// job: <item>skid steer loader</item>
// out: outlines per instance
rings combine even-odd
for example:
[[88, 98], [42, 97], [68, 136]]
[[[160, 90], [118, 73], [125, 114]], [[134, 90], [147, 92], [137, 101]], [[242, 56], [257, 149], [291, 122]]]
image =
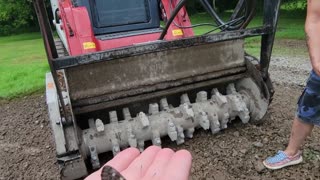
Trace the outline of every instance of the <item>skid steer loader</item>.
[[[48, 18], [44, 0], [33, 0], [38, 18], [51, 71], [46, 76], [46, 96], [50, 122], [56, 147], [57, 162], [60, 166], [62, 179], [75, 179], [85, 177], [91, 172], [101, 167], [108, 153], [115, 155], [128, 146], [139, 148], [142, 152], [147, 144], [161, 145], [161, 138], [166, 137], [180, 145], [193, 136], [194, 131], [199, 128], [210, 131], [214, 134], [224, 129], [234, 120], [238, 119], [245, 123], [263, 121], [274, 92], [268, 72], [277, 23], [280, 0], [264, 0], [262, 9], [263, 21], [262, 26], [249, 28], [246, 27], [255, 15], [256, 0], [239, 0], [229, 20], [222, 19], [207, 0], [198, 1], [212, 18], [212, 22], [197, 24], [191, 24], [186, 7], [186, 0], [51, 0], [53, 22], [59, 39], [55, 39], [51, 30], [51, 23]], [[244, 51], [244, 38], [261, 36], [261, 55], [259, 60]], [[202, 35], [195, 36], [193, 30], [200, 26], [210, 26], [212, 30]]]

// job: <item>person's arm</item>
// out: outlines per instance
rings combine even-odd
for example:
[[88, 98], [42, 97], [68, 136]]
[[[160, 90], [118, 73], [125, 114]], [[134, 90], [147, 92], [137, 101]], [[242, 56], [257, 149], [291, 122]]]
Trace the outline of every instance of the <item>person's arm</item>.
[[320, 77], [320, 0], [308, 0], [307, 15], [305, 27], [306, 36], [309, 53], [313, 69]]

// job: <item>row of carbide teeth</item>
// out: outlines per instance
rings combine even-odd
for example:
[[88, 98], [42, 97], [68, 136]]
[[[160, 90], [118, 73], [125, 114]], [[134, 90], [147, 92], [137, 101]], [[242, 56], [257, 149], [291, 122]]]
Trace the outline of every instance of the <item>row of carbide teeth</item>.
[[[122, 110], [123, 113], [124, 121], [119, 122], [116, 111], [109, 112], [110, 124], [104, 125], [101, 119], [93, 120], [94, 119], [89, 120], [90, 130], [95, 130], [97, 137], [102, 136], [111, 143], [112, 150], [115, 156], [120, 150], [120, 145], [125, 141], [128, 146], [140, 148], [141, 152], [144, 148], [144, 141], [151, 140], [154, 145], [161, 146], [161, 137], [164, 135], [168, 135], [171, 140], [176, 142], [178, 145], [185, 142], [185, 137], [192, 138], [196, 127], [201, 127], [205, 130], [211, 129], [211, 133], [216, 133], [223, 129], [227, 128], [227, 123], [236, 117], [240, 117], [243, 123], [247, 123], [250, 118], [248, 109], [244, 100], [245, 96], [237, 92], [233, 84], [230, 84], [227, 88], [227, 95], [223, 95], [216, 89], [212, 89], [212, 96], [208, 101], [208, 94], [204, 91], [197, 93], [196, 101], [195, 103], [191, 103], [187, 94], [183, 94], [181, 97], [181, 105], [175, 108], [169, 105], [166, 98], [161, 99], [159, 104], [155, 103], [149, 104], [149, 108], [148, 115], [143, 112], [138, 113], [138, 115], [133, 119], [127, 107]], [[98, 161], [96, 148], [104, 145], [89, 142], [89, 147], [94, 150], [90, 152], [92, 161], [93, 158], [96, 167], [100, 166]], [[107, 150], [109, 148], [100, 148], [99, 153], [103, 150]], [[154, 120], [164, 124], [155, 123]]]

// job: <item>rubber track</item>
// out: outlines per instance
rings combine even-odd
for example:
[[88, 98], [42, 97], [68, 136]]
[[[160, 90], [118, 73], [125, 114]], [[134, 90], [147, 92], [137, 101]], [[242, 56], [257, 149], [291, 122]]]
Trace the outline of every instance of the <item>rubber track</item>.
[[57, 39], [54, 39], [57, 51], [59, 58], [62, 57], [68, 56], [68, 53], [62, 42], [60, 38], [55, 38]]

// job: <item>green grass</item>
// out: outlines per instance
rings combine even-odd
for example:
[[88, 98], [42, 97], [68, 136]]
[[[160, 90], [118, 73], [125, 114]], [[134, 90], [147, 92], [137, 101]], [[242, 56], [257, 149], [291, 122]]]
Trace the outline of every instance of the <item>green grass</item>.
[[44, 89], [45, 81], [44, 83], [45, 74], [49, 69], [46, 61], [46, 57], [41, 37], [39, 33], [31, 33], [29, 34], [24, 34], [13, 36], [4, 37], [0, 37], [0, 99], [8, 99], [32, 93]]
[[[4, 37], [0, 37], [0, 99], [8, 99], [17, 97], [44, 90], [45, 80], [45, 73], [49, 71], [44, 48], [40, 33], [29, 33], [19, 35]], [[283, 11], [280, 17], [278, 29], [276, 36], [276, 40], [283, 39], [304, 39], [304, 17], [303, 12], [297, 13], [293, 12]], [[260, 50], [260, 38], [252, 38], [246, 39], [245, 43], [246, 51], [258, 57]], [[210, 16], [204, 13], [201, 13], [190, 17], [193, 24], [207, 22], [213, 22]], [[282, 47], [278, 47], [275, 44], [274, 54], [287, 54], [289, 55], [293, 52], [292, 49]], [[212, 29], [213, 28], [209, 26], [196, 28], [194, 29], [196, 35], [200, 35]], [[257, 16], [251, 23], [249, 26], [253, 27], [262, 25], [262, 16]], [[299, 53], [299, 48], [294, 52]], [[227, 17], [227, 14], [223, 17]]]
[[37, 32], [38, 33], [29, 33], [16, 35], [10, 36], [0, 37], [0, 42], [1, 44], [13, 42], [28, 40], [40, 39], [42, 38], [41, 34]]
[[[292, 15], [285, 11], [284, 11], [280, 13], [280, 16], [277, 31], [275, 41], [276, 39], [275, 45], [273, 51], [273, 55], [294, 55], [291, 53], [301, 54], [305, 55], [305, 49], [301, 49], [297, 48], [294, 52], [293, 49], [286, 48], [282, 46], [278, 46], [277, 41], [286, 39], [299, 40], [304, 40], [305, 38], [304, 28], [305, 18], [303, 15], [295, 17], [292, 16]], [[256, 56], [258, 56], [260, 52], [260, 45], [261, 38], [259, 37], [252, 37], [254, 38], [250, 38], [246, 39], [245, 43], [247, 52], [248, 52]], [[252, 22], [249, 26], [249, 27], [253, 27], [258, 26], [262, 24], [262, 17], [256, 17]]]
[[[305, 38], [304, 31], [304, 23], [305, 19], [303, 16], [291, 17], [286, 13], [284, 12], [282, 16], [280, 12], [280, 19], [279, 17], [278, 27], [277, 31], [276, 38], [289, 39], [303, 39]], [[190, 17], [193, 24], [203, 23], [206, 22], [211, 22], [213, 21], [210, 16], [205, 13], [201, 13]], [[212, 27], [208, 26], [204, 26], [202, 27], [198, 27], [194, 30], [196, 35], [200, 35], [213, 29]], [[249, 27], [257, 27], [262, 25], [262, 16], [257, 16], [257, 17], [253, 19], [249, 25]]]
[[[305, 38], [304, 31], [304, 26], [305, 18], [300, 12], [299, 15], [301, 16], [295, 16], [297, 17], [292, 16], [287, 12], [284, 11], [280, 13], [280, 15], [276, 37], [276, 38], [289, 39], [303, 39]], [[211, 22], [213, 21], [209, 15], [205, 13], [200, 13], [198, 14], [190, 17], [193, 24], [203, 23], [207, 22]], [[257, 27], [262, 25], [262, 16], [258, 16], [253, 19], [249, 25], [249, 27]], [[213, 29], [212, 27], [208, 26], [203, 26], [205, 27], [201, 27], [195, 28], [195, 33], [196, 35], [200, 35]]]
[[[280, 12], [280, 16], [276, 36], [276, 40], [287, 39], [303, 40], [305, 38], [304, 29], [305, 16], [302, 11], [291, 11], [283, 10]], [[258, 56], [260, 52], [260, 45], [261, 37], [252, 37], [254, 38], [249, 38], [245, 40], [245, 45], [246, 51], [253, 55]], [[201, 13], [190, 17], [193, 24], [208, 22], [212, 22], [211, 17], [205, 13]], [[253, 19], [249, 25], [249, 27], [257, 27], [262, 26], [263, 22], [260, 14]], [[208, 26], [200, 27], [194, 29], [195, 35], [200, 35], [205, 33], [213, 29], [212, 27]], [[284, 49], [283, 47], [279, 48], [275, 47], [274, 50], [274, 54], [289, 54], [291, 53], [290, 49]], [[229, 14], [224, 14], [225, 19], [231, 15]]]

